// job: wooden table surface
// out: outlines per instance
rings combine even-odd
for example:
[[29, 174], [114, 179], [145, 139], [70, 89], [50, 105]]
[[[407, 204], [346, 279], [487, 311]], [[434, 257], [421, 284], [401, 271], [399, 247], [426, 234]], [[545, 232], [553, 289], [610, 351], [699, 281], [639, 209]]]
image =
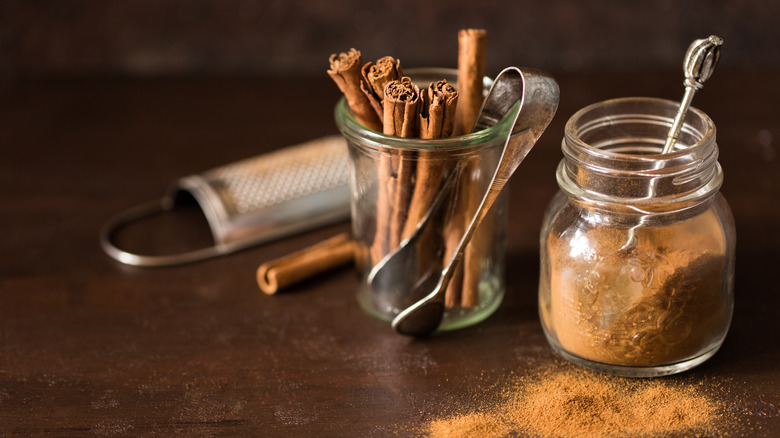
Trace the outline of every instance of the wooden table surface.
[[[507, 259], [507, 296], [496, 314], [478, 326], [421, 340], [403, 337], [362, 311], [354, 299], [357, 277], [347, 268], [329, 273], [274, 296], [262, 295], [255, 285], [255, 269], [261, 263], [350, 228], [345, 222], [217, 259], [179, 267], [147, 269], [125, 266], [105, 256], [98, 243], [98, 230], [109, 217], [130, 206], [158, 198], [175, 178], [335, 132], [331, 109], [339, 93], [324, 73], [319, 78], [47, 79], [0, 83], [0, 188], [2, 195], [0, 254], [0, 435], [129, 435], [414, 436], [431, 418], [470, 410], [512, 378], [536, 372], [542, 367], [572, 370], [545, 342], [537, 313], [538, 231], [546, 204], [557, 189], [554, 177], [565, 120], [580, 107], [606, 98], [641, 95], [680, 99], [682, 86], [679, 72], [590, 74], [554, 73], [561, 85], [562, 101], [554, 122], [512, 180]], [[662, 379], [671, 384], [719, 388], [713, 399], [733, 420], [713, 427], [720, 436], [780, 436], [780, 289], [773, 274], [780, 264], [780, 86], [780, 72], [747, 72], [720, 70], [693, 101], [716, 121], [725, 183], [722, 190], [733, 208], [738, 229], [734, 318], [724, 346], [710, 361], [682, 375]], [[148, 233], [136, 237], [142, 245], [167, 249], [166, 233]], [[188, 217], [171, 227], [186, 234], [205, 230]]]

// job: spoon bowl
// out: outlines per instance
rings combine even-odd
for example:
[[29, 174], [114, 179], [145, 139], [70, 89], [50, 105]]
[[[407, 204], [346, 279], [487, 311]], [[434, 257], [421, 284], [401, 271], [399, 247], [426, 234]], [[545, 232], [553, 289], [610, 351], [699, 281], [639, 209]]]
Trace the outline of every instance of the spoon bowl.
[[[435, 275], [434, 271], [441, 271], [441, 263], [427, 263], [425, 267], [420, 265], [420, 250], [419, 243], [424, 237], [437, 240], [425, 242], [432, 247], [443, 248], [443, 237], [428, 226], [438, 222], [446, 213], [444, 206], [446, 200], [451, 198], [454, 189], [461, 173], [462, 166], [458, 164], [454, 168], [444, 180], [426, 213], [421, 219], [410, 236], [400, 242], [399, 246], [384, 257], [372, 268], [367, 277], [367, 282], [372, 290], [381, 290], [394, 295], [399, 296], [412, 289], [420, 289], [421, 279], [425, 279]], [[427, 257], [431, 260], [438, 260], [442, 257], [440, 253], [435, 257]], [[407, 273], [410, 275], [399, 275], [399, 273]]]

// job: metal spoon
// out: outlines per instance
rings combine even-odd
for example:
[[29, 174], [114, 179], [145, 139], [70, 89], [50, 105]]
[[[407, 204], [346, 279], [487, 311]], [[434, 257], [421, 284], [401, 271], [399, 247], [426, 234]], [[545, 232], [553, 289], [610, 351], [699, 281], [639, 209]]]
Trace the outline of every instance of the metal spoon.
[[[558, 85], [552, 77], [543, 72], [532, 69], [510, 67], [505, 69], [499, 74], [489, 92], [475, 125], [474, 131], [494, 125], [504, 118], [519, 101], [520, 106], [512, 126], [490, 185], [458, 246], [432, 290], [423, 298], [398, 314], [392, 322], [392, 327], [399, 333], [412, 336], [421, 336], [429, 334], [436, 330], [440, 324], [444, 313], [444, 292], [458, 264], [462, 259], [466, 245], [511, 176], [549, 124], [557, 109], [560, 96]], [[420, 282], [421, 290], [415, 291], [414, 297], [421, 295], [430, 287], [431, 281]]]
[[[397, 248], [386, 255], [372, 268], [367, 277], [368, 286], [373, 290], [391, 296], [403, 295], [409, 297], [409, 303], [417, 302], [437, 282], [442, 269], [440, 263], [428, 263], [423, 266], [419, 264], [420, 241], [433, 223], [441, 219], [447, 210], [443, 207], [444, 201], [450, 199], [464, 167], [459, 163], [448, 173], [426, 213], [416, 226], [412, 234], [401, 242]], [[520, 97], [520, 89], [515, 92], [514, 99], [503, 92], [490, 92], [483, 106], [490, 111], [481, 110], [471, 132], [475, 132], [495, 125], [501, 121]], [[518, 80], [505, 75], [501, 80], [502, 84], [496, 86], [490, 90], [505, 90]], [[497, 101], [489, 102], [488, 98], [493, 100], [501, 98], [501, 105], [507, 106], [499, 108]], [[409, 290], [422, 291], [422, 295], [409, 294]], [[437, 233], [433, 233], [433, 238], [441, 238]], [[436, 243], [426, 242], [429, 246]], [[437, 260], [442, 254], [437, 257], [430, 257]]]
[[[684, 82], [685, 90], [680, 106], [668, 134], [661, 154], [666, 154], [673, 151], [695, 92], [702, 89], [704, 82], [711, 77], [720, 58], [720, 48], [724, 41], [719, 36], [712, 35], [707, 38], [693, 41], [686, 52], [683, 64], [685, 78]], [[629, 229], [626, 241], [618, 251], [632, 251], [637, 243], [636, 231], [648, 221], [649, 216], [641, 216], [638, 224]], [[648, 188], [648, 197], [655, 197], [657, 179], [652, 179]]]
[[[443, 181], [424, 216], [420, 220], [411, 235], [400, 242], [398, 248], [390, 252], [384, 257], [372, 268], [367, 277], [367, 282], [371, 290], [379, 291], [392, 296], [397, 296], [405, 293], [411, 288], [417, 289], [420, 283], [429, 279], [441, 268], [439, 263], [425, 263], [425, 267], [420, 265], [420, 241], [426, 234], [430, 224], [436, 223], [443, 217], [447, 210], [443, 205], [446, 200], [450, 198], [462, 171], [463, 165], [456, 164]], [[437, 233], [427, 233], [438, 241], [444, 238]], [[438, 243], [428, 242], [429, 245], [438, 246]], [[439, 255], [430, 259], [440, 259]], [[399, 276], [401, 272], [409, 275]]]

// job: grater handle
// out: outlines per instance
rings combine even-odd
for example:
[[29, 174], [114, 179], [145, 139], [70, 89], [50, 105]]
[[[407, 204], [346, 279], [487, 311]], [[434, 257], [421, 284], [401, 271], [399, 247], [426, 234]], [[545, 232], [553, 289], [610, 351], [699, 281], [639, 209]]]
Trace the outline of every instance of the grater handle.
[[118, 248], [113, 241], [114, 234], [123, 226], [135, 221], [169, 211], [173, 208], [173, 204], [168, 197], [161, 200], [150, 202], [128, 209], [109, 220], [101, 229], [99, 238], [101, 247], [109, 256], [122, 263], [134, 266], [149, 267], [163, 267], [191, 263], [226, 254], [241, 248], [241, 243], [216, 245], [199, 249], [171, 255], [145, 255], [137, 254]]

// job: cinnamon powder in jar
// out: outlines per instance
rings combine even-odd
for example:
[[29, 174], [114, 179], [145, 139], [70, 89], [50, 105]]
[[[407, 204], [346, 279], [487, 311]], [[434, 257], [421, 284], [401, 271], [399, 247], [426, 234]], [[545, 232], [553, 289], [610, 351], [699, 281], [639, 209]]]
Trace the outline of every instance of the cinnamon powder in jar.
[[550, 259], [550, 301], [548, 309], [543, 306], [542, 319], [563, 350], [582, 358], [603, 363], [630, 366], [655, 366], [683, 361], [709, 349], [713, 340], [721, 339], [730, 317], [730, 307], [721, 287], [726, 248], [724, 235], [713, 231], [718, 227], [717, 216], [708, 212], [668, 226], [638, 228], [636, 245], [625, 248], [626, 232], [599, 226], [580, 229], [581, 234], [575, 239], [550, 232], [547, 242]]
[[591, 369], [624, 376], [649, 377], [679, 373], [705, 362], [722, 345], [729, 327], [733, 305], [734, 262], [736, 233], [732, 212], [719, 190], [725, 178], [718, 157], [715, 123], [704, 113], [692, 107], [687, 114], [675, 152], [663, 154], [661, 147], [679, 107], [679, 102], [643, 97], [631, 97], [598, 102], [579, 110], [567, 121], [561, 146], [563, 156], [555, 175], [560, 189], [547, 208], [540, 235], [539, 308], [545, 334], [552, 347], [566, 359]]

